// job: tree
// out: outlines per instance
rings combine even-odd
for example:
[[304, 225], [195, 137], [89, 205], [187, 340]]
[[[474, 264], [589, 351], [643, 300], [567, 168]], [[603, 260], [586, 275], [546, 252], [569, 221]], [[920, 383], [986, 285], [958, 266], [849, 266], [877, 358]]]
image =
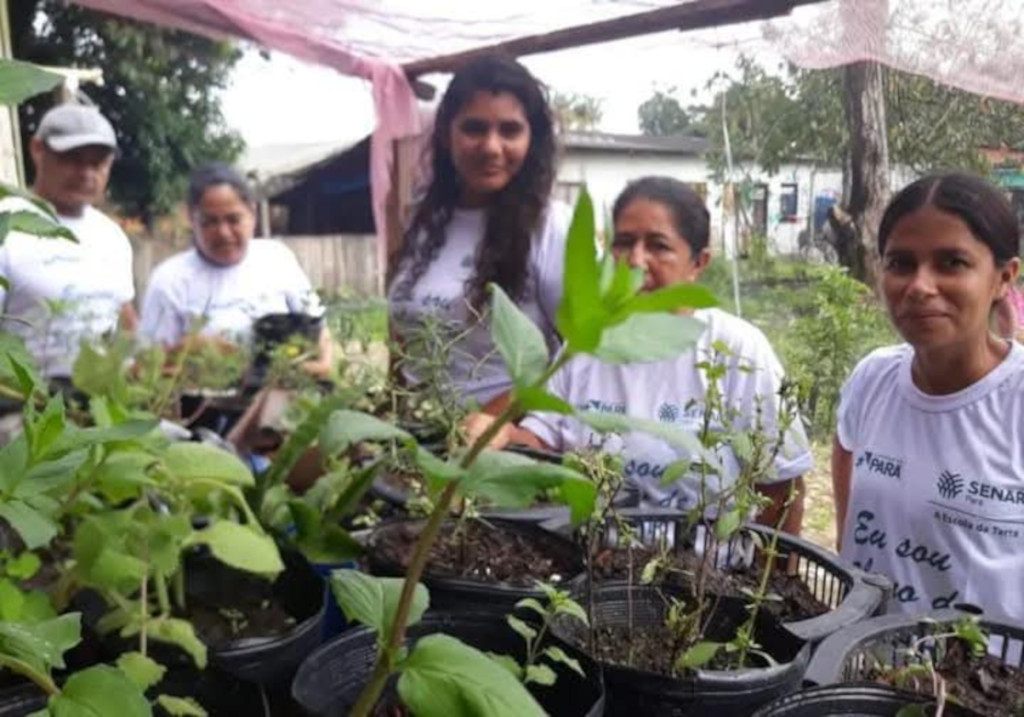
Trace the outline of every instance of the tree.
[[[983, 97], [880, 66], [811, 71], [785, 67], [771, 74], [748, 58], [741, 58], [736, 70], [708, 106], [689, 110], [707, 129], [711, 144], [709, 162], [721, 177], [725, 164], [725, 146], [722, 120], [723, 108], [735, 165], [741, 177], [756, 167], [773, 174], [783, 164], [799, 160], [844, 169], [844, 193], [833, 223], [840, 261], [856, 276], [870, 283], [873, 275], [874, 233], [889, 191], [881, 186], [890, 162], [918, 173], [954, 168], [986, 173], [990, 168], [980, 148], [988, 147], [1024, 148], [1024, 107]], [[870, 179], [873, 189], [861, 183]]]
[[[15, 57], [51, 66], [98, 67], [104, 71], [103, 87], [88, 86], [86, 92], [113, 124], [118, 136], [120, 155], [111, 173], [111, 198], [125, 214], [139, 217], [148, 222], [167, 211], [183, 198], [188, 172], [197, 164], [211, 160], [234, 161], [244, 147], [240, 137], [225, 126], [218, 95], [226, 85], [232, 68], [242, 53], [232, 44], [113, 17], [56, 0], [21, 0], [11, 4], [11, 23]], [[27, 142], [53, 98], [41, 98], [23, 105], [20, 114], [23, 143]]]
[[563, 130], [594, 131], [600, 123], [603, 116], [603, 101], [585, 94], [556, 92], [551, 97], [552, 110]]
[[646, 135], [661, 136], [692, 134], [690, 130], [694, 129], [691, 117], [671, 91], [656, 90], [653, 95], [642, 103], [638, 108], [638, 120], [642, 133]]

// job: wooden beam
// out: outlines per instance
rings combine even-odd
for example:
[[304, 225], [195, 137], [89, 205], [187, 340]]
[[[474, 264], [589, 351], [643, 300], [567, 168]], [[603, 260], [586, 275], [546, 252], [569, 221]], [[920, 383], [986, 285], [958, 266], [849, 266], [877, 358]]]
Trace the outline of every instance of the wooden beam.
[[432, 72], [452, 72], [476, 56], [497, 52], [517, 57], [589, 45], [671, 30], [686, 31], [772, 18], [789, 14], [795, 7], [819, 3], [825, 0], [692, 0], [660, 9], [562, 29], [548, 33], [525, 36], [504, 42], [448, 55], [414, 61], [402, 66], [408, 77], [413, 78]]

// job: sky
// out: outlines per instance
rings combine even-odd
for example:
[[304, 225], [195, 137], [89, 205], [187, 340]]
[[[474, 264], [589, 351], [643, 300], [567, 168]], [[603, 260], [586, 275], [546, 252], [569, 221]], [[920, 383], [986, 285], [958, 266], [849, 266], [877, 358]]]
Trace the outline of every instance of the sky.
[[[602, 100], [603, 118], [599, 129], [611, 132], [638, 133], [637, 107], [657, 89], [673, 89], [684, 104], [708, 99], [707, 82], [716, 71], [730, 71], [741, 52], [752, 53], [769, 67], [782, 61], [760, 41], [760, 23], [695, 33], [671, 32], [524, 58], [524, 63], [553, 90], [588, 94]], [[236, 67], [230, 85], [222, 97], [224, 112], [229, 125], [239, 131], [250, 146], [338, 141], [342, 143], [364, 136], [373, 129], [374, 118], [369, 83], [322, 67], [307, 64], [273, 52], [269, 60], [250, 49]], [[430, 76], [423, 78], [442, 89], [447, 77]]]

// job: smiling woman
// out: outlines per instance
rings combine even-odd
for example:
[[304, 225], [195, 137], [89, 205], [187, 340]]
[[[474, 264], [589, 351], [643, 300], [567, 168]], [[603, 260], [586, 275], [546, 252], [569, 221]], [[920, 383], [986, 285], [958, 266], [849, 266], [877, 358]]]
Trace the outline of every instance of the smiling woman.
[[[196, 332], [212, 341], [237, 344], [249, 342], [254, 322], [261, 317], [274, 314], [293, 314], [322, 315], [323, 309], [308, 279], [291, 250], [279, 241], [251, 238], [256, 224], [253, 197], [247, 183], [233, 170], [221, 164], [210, 164], [194, 171], [190, 181], [188, 204], [194, 236], [194, 247], [165, 261], [153, 273], [143, 302], [140, 334], [145, 338], [172, 348], [179, 346]], [[314, 375], [327, 375], [332, 363], [332, 342], [325, 328], [321, 334], [319, 359], [306, 367]]]
[[873, 352], [857, 366], [843, 389], [832, 461], [842, 555], [864, 568], [885, 574], [898, 584], [889, 607], [894, 610], [921, 611], [966, 603], [1017, 619], [1024, 618], [1024, 598], [1019, 588], [1024, 575], [1024, 553], [1016, 526], [1024, 521], [1024, 506], [1001, 497], [1019, 495], [1024, 488], [1024, 445], [1020, 439], [1024, 416], [1024, 347], [991, 333], [992, 315], [1018, 276], [1020, 231], [1014, 213], [1000, 191], [981, 178], [962, 174], [928, 176], [908, 186], [890, 202], [879, 229], [878, 244], [883, 263], [881, 287], [893, 324], [907, 343]]
[[[619, 413], [700, 434], [706, 421], [713, 432], [756, 430], [769, 437], [773, 459], [771, 476], [760, 476], [757, 490], [773, 500], [758, 518], [767, 525], [776, 525], [785, 514], [784, 531], [799, 534], [803, 511], [802, 475], [812, 468], [812, 459], [802, 424], [797, 417], [777, 440], [784, 420], [781, 393], [783, 369], [766, 337], [754, 325], [717, 309], [702, 309], [693, 313], [706, 326], [693, 349], [663, 360], [615, 364], [590, 356], [577, 356], [551, 378], [547, 390], [570, 405], [604, 413]], [[689, 186], [669, 177], [647, 177], [628, 184], [613, 206], [614, 237], [612, 250], [616, 258], [643, 272], [643, 293], [695, 282], [710, 263], [710, 216], [702, 200]], [[724, 494], [738, 481], [747, 461], [727, 445], [720, 446], [721, 472], [710, 484], [695, 470], [685, 472], [677, 481], [661, 481], [667, 470], [682, 459], [682, 451], [655, 436], [635, 431], [609, 440], [577, 417], [545, 412], [531, 412], [518, 427], [507, 423], [495, 437], [493, 448], [515, 443], [557, 451], [576, 451], [596, 446], [623, 456], [628, 501], [692, 510], [701, 506], [711, 512], [715, 494]], [[722, 368], [722, 377], [714, 384], [728, 415], [717, 415], [707, 407], [715, 402], [708, 374], [702, 366], [710, 363]], [[493, 419], [477, 413], [466, 424], [471, 438], [481, 435]], [[783, 508], [792, 487], [795, 497], [788, 511]]]
[[[517, 61], [501, 56], [484, 56], [464, 66], [455, 74], [438, 108], [430, 149], [432, 176], [414, 213], [388, 294], [392, 326], [406, 357], [400, 367], [403, 379], [411, 385], [442, 381], [459, 404], [489, 405], [496, 413], [513, 383], [494, 347], [483, 315], [488, 302], [486, 287], [492, 282], [500, 286], [542, 331], [552, 352], [557, 342], [554, 319], [561, 298], [564, 248], [569, 219], [567, 208], [549, 201], [554, 175], [554, 127], [551, 113], [538, 81]], [[442, 375], [435, 375], [430, 367], [438, 358], [421, 337], [428, 328], [443, 335], [433, 338], [430, 346], [445, 345], [449, 351]]]

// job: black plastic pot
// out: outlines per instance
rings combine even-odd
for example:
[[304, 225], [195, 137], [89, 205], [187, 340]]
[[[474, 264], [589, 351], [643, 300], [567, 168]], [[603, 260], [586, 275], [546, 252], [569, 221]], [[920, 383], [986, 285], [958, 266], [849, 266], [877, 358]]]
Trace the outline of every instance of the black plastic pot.
[[[814, 688], [780, 698], [755, 713], [754, 717], [897, 717], [900, 711], [911, 705], [923, 705], [929, 715], [934, 714], [934, 702], [920, 695], [916, 695], [882, 685], [868, 683], [858, 684], [836, 685]], [[943, 713], [951, 717], [965, 716], [970, 713], [955, 705], [947, 704]]]
[[45, 708], [47, 703], [47, 698], [43, 691], [33, 684], [26, 683], [8, 687], [0, 690], [0, 717], [24, 717]]
[[[895, 614], [874, 618], [852, 626], [834, 634], [820, 644], [807, 670], [806, 678], [808, 682], [820, 685], [865, 681], [868, 677], [868, 672], [880, 664], [898, 667], [908, 664], [907, 648], [918, 639], [934, 633], [944, 623], [951, 623], [963, 618], [966, 613], [958, 610], [944, 610], [918, 615]], [[1000, 657], [1004, 664], [1020, 669], [1024, 667], [1024, 627], [1004, 617], [989, 616], [981, 618], [981, 626], [989, 635], [989, 654]]]
[[[761, 613], [755, 627], [755, 639], [778, 664], [773, 666], [728, 671], [697, 669], [692, 676], [679, 678], [606, 662], [601, 662], [606, 685], [608, 714], [635, 717], [639, 715], [685, 715], [746, 716], [759, 706], [799, 688], [810, 655], [810, 645], [786, 630], [770, 615]], [[618, 585], [594, 590], [592, 619], [593, 627], [663, 627], [667, 608], [666, 591], [648, 587]], [[733, 638], [734, 627], [746, 619], [745, 606], [741, 601], [729, 598], [717, 598], [705, 632], [705, 639], [723, 641]], [[576, 619], [565, 617], [555, 621], [553, 633], [581, 650], [587, 650], [588, 628]]]
[[[441, 575], [431, 572], [429, 563], [421, 580], [430, 591], [431, 607], [438, 610], [458, 611], [464, 609], [505, 614], [520, 600], [527, 597], [543, 600], [545, 595], [532, 585], [515, 585], [503, 582], [488, 582], [475, 578]], [[498, 530], [507, 531], [523, 536], [552, 556], [558, 556], [573, 566], [571, 574], [559, 576], [559, 580], [537, 577], [557, 586], [571, 587], [582, 571], [583, 564], [580, 550], [572, 541], [544, 530], [537, 525], [500, 519], [485, 519], [484, 524]], [[379, 547], [383, 539], [395, 531], [408, 531], [412, 527], [421, 528], [425, 521], [396, 521], [376, 528], [370, 536], [368, 542], [368, 564], [371, 572], [376, 575], [400, 577], [405, 575], [405, 568], [398, 563], [384, 557]]]
[[250, 375], [246, 379], [247, 386], [262, 385], [272, 361], [272, 353], [275, 348], [296, 336], [316, 346], [323, 327], [323, 317], [299, 313], [280, 313], [265, 315], [255, 320], [252, 329], [252, 339], [254, 354]]
[[[301, 661], [321, 643], [325, 608], [325, 594], [323, 580], [307, 560], [296, 551], [281, 550], [286, 568], [273, 583], [272, 592], [295, 621], [294, 627], [285, 634], [273, 637], [243, 638], [228, 641], [209, 650], [210, 664], [243, 681], [261, 684], [279, 684], [290, 680]], [[240, 585], [257, 584], [261, 578], [229, 568], [210, 558], [200, 561], [191, 561], [187, 574], [187, 591], [191, 599], [206, 598], [212, 603], [220, 602], [231, 608], [231, 597]]]
[[[823, 615], [785, 623], [785, 627], [797, 636], [812, 643], [817, 643], [836, 631], [874, 615], [881, 609], [892, 584], [884, 577], [859, 570], [832, 553], [795, 536], [780, 533], [777, 547], [786, 562], [788, 573], [802, 582], [816, 599], [831, 609]], [[617, 511], [618, 518], [631, 524], [640, 543], [647, 546], [669, 545], [675, 552], [687, 552], [695, 550], [696, 529], [689, 526], [686, 513], [670, 509], [625, 508]], [[718, 563], [723, 566], [748, 565], [771, 539], [774, 530], [758, 524], [748, 523], [725, 545], [719, 546]], [[543, 528], [563, 534], [571, 532], [567, 518], [543, 523]], [[604, 545], [616, 545], [617, 537], [610, 528], [602, 537]]]
[[[376, 658], [376, 634], [366, 628], [347, 632], [314, 652], [300, 667], [292, 686], [292, 696], [309, 714], [324, 717], [343, 717], [348, 714], [371, 674]], [[599, 667], [585, 655], [552, 637], [551, 643], [563, 648], [572, 657], [578, 660], [586, 675], [585, 679], [563, 665], [552, 665], [558, 676], [552, 687], [531, 687], [531, 692], [551, 717], [598, 717], [604, 713], [604, 691]], [[459, 614], [429, 613], [422, 621], [409, 629], [407, 644], [427, 635], [441, 633], [453, 636], [482, 651], [513, 655], [522, 661], [524, 655], [524, 641], [499, 616], [474, 613]], [[384, 697], [395, 699], [393, 682]]]

